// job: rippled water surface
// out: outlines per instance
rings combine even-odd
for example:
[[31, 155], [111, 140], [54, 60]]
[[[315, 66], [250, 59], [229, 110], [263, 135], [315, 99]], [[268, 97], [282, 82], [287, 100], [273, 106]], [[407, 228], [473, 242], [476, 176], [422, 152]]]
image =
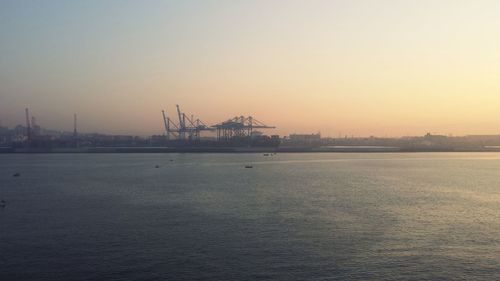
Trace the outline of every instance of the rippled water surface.
[[[50, 154], [0, 155], [0, 199], [6, 200], [7, 206], [0, 210], [0, 280], [337, 280], [500, 280], [500, 154], [489, 153], [347, 154], [281, 154], [266, 157], [261, 154]], [[12, 177], [18, 171], [22, 176]]]

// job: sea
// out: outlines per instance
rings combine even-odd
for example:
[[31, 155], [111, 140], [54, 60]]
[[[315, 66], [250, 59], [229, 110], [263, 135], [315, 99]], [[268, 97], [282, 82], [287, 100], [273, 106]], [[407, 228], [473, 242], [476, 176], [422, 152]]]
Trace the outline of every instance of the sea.
[[0, 209], [0, 281], [17, 280], [225, 280], [500, 280], [500, 153], [288, 153], [264, 155], [259, 153], [127, 154], [0, 154], [0, 199], [6, 202]]

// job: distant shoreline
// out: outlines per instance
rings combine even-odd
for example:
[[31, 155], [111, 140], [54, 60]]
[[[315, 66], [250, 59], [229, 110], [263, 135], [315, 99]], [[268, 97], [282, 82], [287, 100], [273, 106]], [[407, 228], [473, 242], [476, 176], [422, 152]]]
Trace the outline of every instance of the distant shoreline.
[[74, 148], [20, 148], [0, 147], [0, 154], [25, 154], [48, 153], [383, 153], [396, 152], [403, 153], [426, 152], [500, 152], [500, 147], [460, 148], [406, 148], [392, 147], [370, 146], [330, 146], [328, 147], [235, 147], [96, 147]]

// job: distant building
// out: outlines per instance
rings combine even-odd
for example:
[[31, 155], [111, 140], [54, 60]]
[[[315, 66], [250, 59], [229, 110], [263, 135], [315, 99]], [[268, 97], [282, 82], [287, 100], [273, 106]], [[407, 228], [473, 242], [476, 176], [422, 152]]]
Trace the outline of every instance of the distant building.
[[0, 126], [0, 134], [1, 136], [5, 136], [10, 134], [10, 130], [6, 127], [4, 127]]
[[289, 139], [292, 141], [298, 142], [302, 142], [319, 141], [321, 138], [321, 134], [319, 133], [315, 134], [291, 134], [289, 135]]
[[40, 136], [41, 134], [42, 129], [41, 128], [39, 125], [33, 125], [32, 129], [31, 127], [33, 136]]
[[291, 145], [299, 145], [316, 146], [321, 144], [321, 135], [319, 132], [316, 134], [290, 134], [287, 143]]
[[14, 134], [14, 135], [19, 137], [20, 136], [26, 136], [27, 134], [27, 129], [26, 127], [21, 125], [17, 125], [17, 126], [13, 128]]

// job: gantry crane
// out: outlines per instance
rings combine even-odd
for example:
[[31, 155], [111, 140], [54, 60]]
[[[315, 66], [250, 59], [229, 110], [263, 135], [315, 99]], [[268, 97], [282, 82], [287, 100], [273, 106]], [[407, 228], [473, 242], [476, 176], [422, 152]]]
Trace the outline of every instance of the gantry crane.
[[192, 114], [191, 118], [181, 111], [179, 105], [176, 105], [178, 121], [177, 125], [172, 119], [167, 116], [163, 109], [162, 112], [164, 124], [166, 135], [167, 140], [171, 140], [173, 137], [180, 140], [185, 140], [190, 141], [195, 140], [199, 140], [201, 131], [211, 131], [216, 130], [208, 126], [198, 118], [196, 120]]
[[220, 123], [213, 126], [212, 127], [216, 129], [217, 133], [217, 141], [227, 141], [233, 138], [238, 137], [242, 138], [247, 137], [251, 137], [254, 129], [274, 129], [274, 126], [268, 126], [252, 117], [253, 116], [244, 117], [246, 116], [239, 116]]

